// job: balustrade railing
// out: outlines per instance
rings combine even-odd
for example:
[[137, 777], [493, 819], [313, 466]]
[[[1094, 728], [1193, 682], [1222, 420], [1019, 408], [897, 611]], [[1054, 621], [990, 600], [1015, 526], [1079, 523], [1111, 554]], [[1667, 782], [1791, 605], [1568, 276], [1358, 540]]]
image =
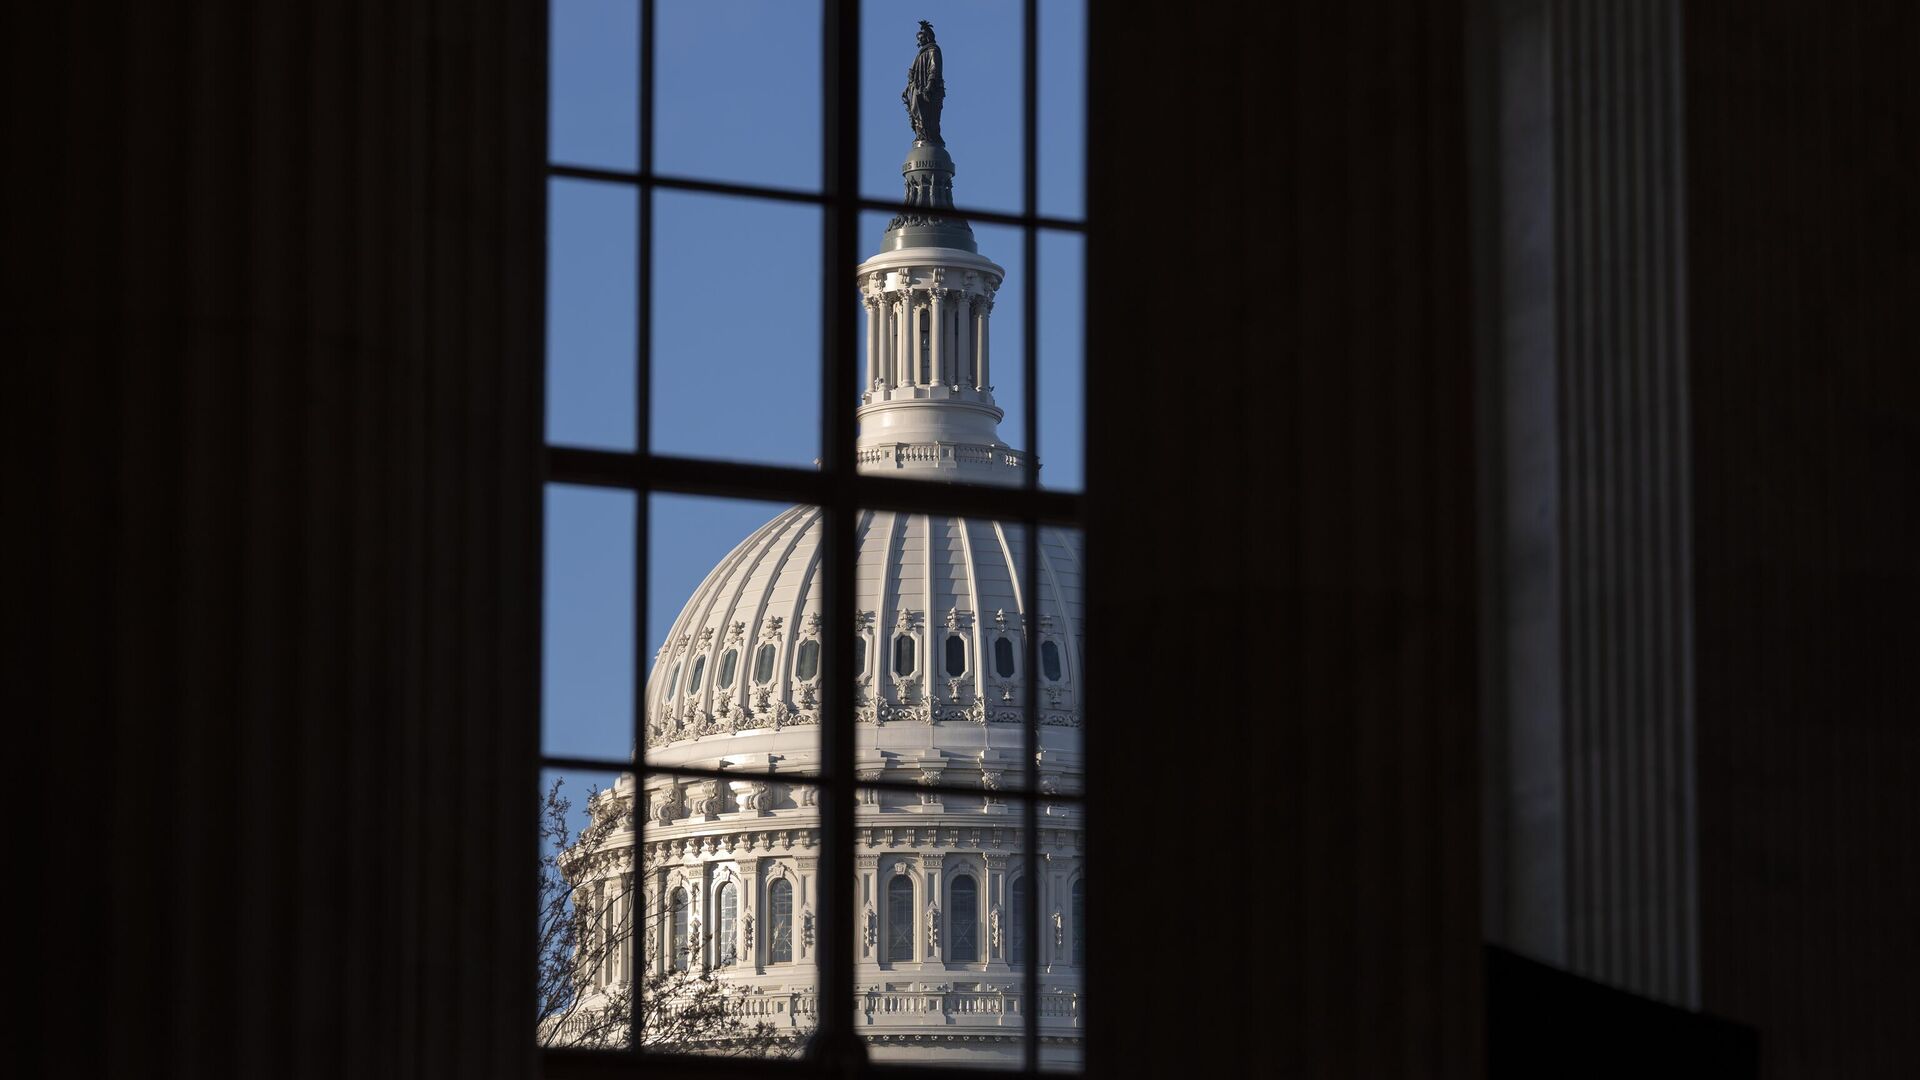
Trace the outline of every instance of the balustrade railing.
[[[855, 1022], [867, 1027], [964, 1026], [1023, 1026], [1023, 994], [1017, 990], [991, 989], [955, 990], [891, 990], [872, 989], [855, 994]], [[730, 1000], [727, 1007], [731, 1016], [748, 1024], [768, 1023], [775, 1028], [801, 1029], [818, 1023], [819, 999], [815, 991], [744, 993]], [[1039, 995], [1039, 1016], [1043, 1030], [1080, 1027], [1079, 993], [1071, 990], [1050, 990]], [[600, 1018], [586, 1011], [573, 1014], [556, 1024], [552, 1042], [559, 1045], [576, 1044], [591, 1033], [600, 1036], [618, 1035], [602, 1030]], [[614, 1036], [612, 1043], [624, 1041]]]
[[1017, 451], [984, 444], [930, 443], [898, 443], [856, 450], [857, 464], [888, 462], [899, 464], [941, 464], [946, 463], [1000, 465], [1017, 468], [1025, 464], [1025, 455]]
[[[889, 990], [873, 989], [855, 994], [856, 1016], [866, 1024], [1015, 1025], [1022, 1023], [1024, 994], [1016, 990], [986, 989], [964, 990]], [[818, 995], [812, 991], [743, 994], [729, 1005], [733, 1014], [744, 1020], [796, 1027], [810, 1026], [818, 1018]], [[1039, 1018], [1046, 1027], [1079, 1027], [1080, 1020], [1078, 991], [1056, 990], [1039, 995]]]

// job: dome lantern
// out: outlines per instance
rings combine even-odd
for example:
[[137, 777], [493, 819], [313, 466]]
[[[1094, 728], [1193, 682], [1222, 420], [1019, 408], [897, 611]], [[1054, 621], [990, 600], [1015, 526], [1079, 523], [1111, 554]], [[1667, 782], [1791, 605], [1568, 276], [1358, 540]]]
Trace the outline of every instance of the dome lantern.
[[953, 211], [954, 163], [938, 131], [945, 93], [943, 60], [931, 26], [923, 21], [918, 52], [903, 97], [916, 137], [903, 165], [905, 206], [888, 224], [880, 252], [859, 265], [857, 279], [866, 313], [865, 374], [856, 451], [859, 471], [997, 484], [1018, 484], [1029, 459], [1000, 440], [997, 427], [1004, 414], [993, 399], [990, 322], [995, 293], [1005, 278], [1004, 268], [979, 254], [969, 224]]

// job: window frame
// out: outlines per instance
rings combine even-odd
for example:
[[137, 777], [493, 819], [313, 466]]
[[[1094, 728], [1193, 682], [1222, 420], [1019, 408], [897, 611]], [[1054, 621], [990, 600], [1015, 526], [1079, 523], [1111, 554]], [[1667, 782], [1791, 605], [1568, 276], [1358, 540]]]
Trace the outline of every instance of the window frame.
[[[654, 492], [809, 504], [822, 510], [825, 576], [818, 680], [821, 698], [821, 853], [815, 946], [805, 950], [817, 969], [820, 1010], [812, 1052], [836, 1060], [866, 1060], [855, 1019], [856, 910], [853, 820], [859, 787], [925, 791], [928, 785], [858, 780], [854, 772], [854, 709], [859, 679], [894, 657], [878, 660], [854, 609], [855, 530], [860, 512], [877, 509], [997, 519], [1024, 529], [1021, 577], [1039, 582], [1043, 527], [1074, 528], [1085, 538], [1087, 487], [1078, 492], [1040, 487], [1037, 465], [1040, 446], [1039, 251], [1043, 234], [1090, 235], [1087, 219], [1041, 215], [1038, 194], [1039, 0], [1022, 0], [1022, 210], [1013, 214], [957, 205], [953, 213], [972, 222], [1016, 227], [1024, 240], [1018, 275], [1023, 307], [1023, 445], [1028, 466], [1019, 486], [987, 487], [859, 474], [854, 456], [859, 377], [851, 358], [859, 354], [860, 316], [836, 283], [851, 283], [864, 256], [858, 233], [862, 211], [898, 212], [899, 201], [863, 198], [858, 184], [861, 99], [880, 91], [861, 89], [861, 21], [859, 0], [821, 0], [822, 179], [818, 190], [806, 191], [661, 174], [654, 168], [656, 0], [634, 0], [639, 6], [638, 165], [630, 171], [545, 162], [545, 176], [623, 184], [637, 189], [634, 450], [612, 451], [548, 443], [543, 482], [625, 490], [635, 495], [634, 612], [643, 622], [647, 611], [649, 498]], [[821, 336], [818, 353], [821, 453], [818, 470], [656, 453], [651, 438], [653, 225], [656, 195], [665, 190], [810, 204], [822, 209]], [[646, 693], [633, 694], [633, 757], [625, 760], [539, 753], [532, 765], [535, 776], [554, 769], [630, 774], [643, 787], [649, 774], [668, 774], [699, 781], [738, 777], [717, 769], [666, 767], [645, 763]], [[1024, 851], [1014, 856], [1027, 881], [1040, 881], [1040, 804], [1068, 804], [1084, 820], [1085, 796], [1077, 792], [1041, 795], [1039, 759], [1027, 753], [1019, 792]], [[632, 1045], [616, 1052], [544, 1048], [541, 1065], [549, 1075], [565, 1075], [567, 1063], [589, 1056], [601, 1076], [608, 1058], [657, 1069], [698, 1068], [699, 1058]], [[1039, 671], [1039, 634], [1023, 632], [1014, 646], [1027, 747], [1040, 745], [1041, 680], [1021, 675]], [[1022, 1075], [1039, 1075], [1039, 1008], [1022, 1009]], [[1041, 937], [1040, 890], [1028, 888], [1021, 911], [1007, 914], [1022, 925], [1029, 951]], [[644, 631], [634, 634], [633, 667], [637, 684], [653, 666]], [[649, 824], [642, 799], [631, 808], [634, 850], [643, 850]], [[1023, 999], [1039, 1001], [1041, 963], [1028, 962], [1023, 971]], [[846, 630], [859, 634], [866, 646], [865, 670], [854, 670]], [[1048, 312], [1086, 325], [1087, 288], [1077, 310]], [[676, 656], [671, 679], [692, 681], [689, 658]], [[758, 1062], [773, 1071], [806, 1070], [807, 1062]], [[975, 927], [979, 956], [991, 957], [988, 931]], [[753, 952], [768, 952], [772, 928], [757, 932]], [[925, 642], [916, 640], [914, 675], [921, 677]], [[1082, 363], [1078, 390], [1084, 403], [1088, 365]], [[1079, 435], [1084, 454], [1091, 418], [1083, 418]], [[925, 942], [916, 926], [917, 954], [925, 957]], [[984, 913], [991, 903], [980, 894], [975, 906]], [[741, 893], [741, 917], [751, 911]]]

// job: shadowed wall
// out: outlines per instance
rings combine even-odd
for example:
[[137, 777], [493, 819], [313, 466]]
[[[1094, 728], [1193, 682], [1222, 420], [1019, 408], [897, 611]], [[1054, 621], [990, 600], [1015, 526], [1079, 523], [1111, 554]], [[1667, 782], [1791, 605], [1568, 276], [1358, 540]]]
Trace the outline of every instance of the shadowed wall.
[[[1126, 366], [1136, 378], [1093, 380], [1087, 414], [1140, 421], [1090, 425], [1089, 663], [1100, 666], [1089, 721], [1128, 732], [1121, 740], [1090, 740], [1090, 920], [1109, 953], [1089, 956], [1089, 1015], [1107, 1027], [1089, 1062], [1096, 1075], [1479, 1076], [1481, 997], [1477, 866], [1474, 505], [1463, 17], [1457, 4], [1244, 4], [1139, 7], [1092, 25], [1090, 266], [1124, 267], [1125, 287], [1089, 282], [1088, 364]], [[1144, 971], [1155, 992], [1115, 985], [1102, 972]], [[1140, 749], [1164, 738], [1182, 748], [1170, 755]], [[1171, 858], [1194, 872], [1158, 877]]]
[[12, 7], [8, 14], [6, 342], [34, 381], [15, 401], [32, 409], [47, 464], [27, 494], [44, 543], [32, 564], [34, 673], [49, 702], [29, 766], [45, 770], [47, 953], [32, 973], [62, 1075], [509, 1076], [530, 1068], [531, 963], [538, 474], [543, 36], [538, 4], [328, 3]]
[[1912, 68], [1920, 21], [1913, 5], [1692, 2], [1685, 14], [1691, 383], [1696, 544], [1702, 995], [1705, 1008], [1760, 1028], [1764, 1076], [1898, 1077], [1916, 1072], [1914, 967], [1920, 962], [1919, 730], [1914, 671], [1920, 652], [1920, 572], [1915, 543], [1920, 484], [1920, 321], [1913, 312], [1920, 289], [1920, 88]]

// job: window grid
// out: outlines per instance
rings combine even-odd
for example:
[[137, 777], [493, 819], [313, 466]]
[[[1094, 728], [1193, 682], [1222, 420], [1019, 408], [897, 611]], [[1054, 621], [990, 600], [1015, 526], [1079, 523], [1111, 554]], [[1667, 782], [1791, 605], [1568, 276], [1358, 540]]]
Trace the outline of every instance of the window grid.
[[[548, 162], [547, 175], [630, 185], [637, 189], [635, 332], [635, 451], [629, 453], [549, 445], [545, 482], [613, 488], [635, 492], [634, 672], [639, 683], [652, 668], [647, 646], [649, 493], [658, 492], [806, 503], [822, 508], [827, 587], [822, 606], [826, 626], [851, 627], [855, 516], [871, 508], [988, 516], [1019, 523], [1033, 541], [1023, 545], [1021, 574], [1027, 582], [1038, 582], [1041, 525], [1081, 526], [1083, 495], [1039, 488], [1037, 469], [1027, 468], [1020, 488], [957, 487], [855, 473], [855, 365], [858, 317], [833, 283], [850, 281], [859, 262], [858, 227], [861, 210], [896, 211], [901, 204], [859, 196], [860, 0], [822, 0], [822, 184], [819, 192], [657, 174], [654, 161], [656, 2], [640, 0], [639, 42], [638, 170], [630, 172]], [[651, 447], [653, 224], [655, 192], [662, 189], [812, 204], [823, 208], [820, 471], [653, 454]], [[853, 1041], [853, 809], [856, 787], [972, 794], [964, 787], [854, 780], [853, 721], [847, 693], [860, 673], [846, 633], [830, 633], [821, 640], [822, 866], [817, 970], [819, 981], [818, 1051], [846, 1060]], [[956, 206], [955, 216], [1022, 229], [1024, 443], [1031, 463], [1039, 448], [1038, 239], [1042, 230], [1085, 234], [1086, 221], [1038, 214], [1038, 0], [1022, 0], [1022, 210], [1018, 215]], [[1041, 879], [1038, 845], [1040, 680], [1023, 681], [1024, 738], [1021, 881]], [[541, 754], [534, 769], [605, 770], [709, 779], [739, 779], [741, 771], [651, 766], [642, 761]], [[1023, 965], [1023, 1073], [1039, 1073], [1039, 963]], [[686, 1055], [646, 1053], [635, 1030], [626, 1051], [544, 1050], [548, 1068], [578, 1054], [694, 1063]], [[1025, 942], [1040, 933], [1039, 890], [1022, 888], [1014, 917]], [[633, 694], [631, 746], [645, 746], [646, 693]], [[635, 853], [644, 850], [647, 816], [642, 798], [630, 807]], [[1023, 671], [1039, 671], [1040, 635], [1023, 634]], [[1084, 965], [1078, 937], [1084, 866], [1074, 886], [1075, 962]], [[1084, 797], [1064, 792], [1045, 799], [1076, 808], [1085, 827]], [[636, 996], [639, 964], [624, 971]], [[873, 1072], [922, 1071], [870, 1065]]]

